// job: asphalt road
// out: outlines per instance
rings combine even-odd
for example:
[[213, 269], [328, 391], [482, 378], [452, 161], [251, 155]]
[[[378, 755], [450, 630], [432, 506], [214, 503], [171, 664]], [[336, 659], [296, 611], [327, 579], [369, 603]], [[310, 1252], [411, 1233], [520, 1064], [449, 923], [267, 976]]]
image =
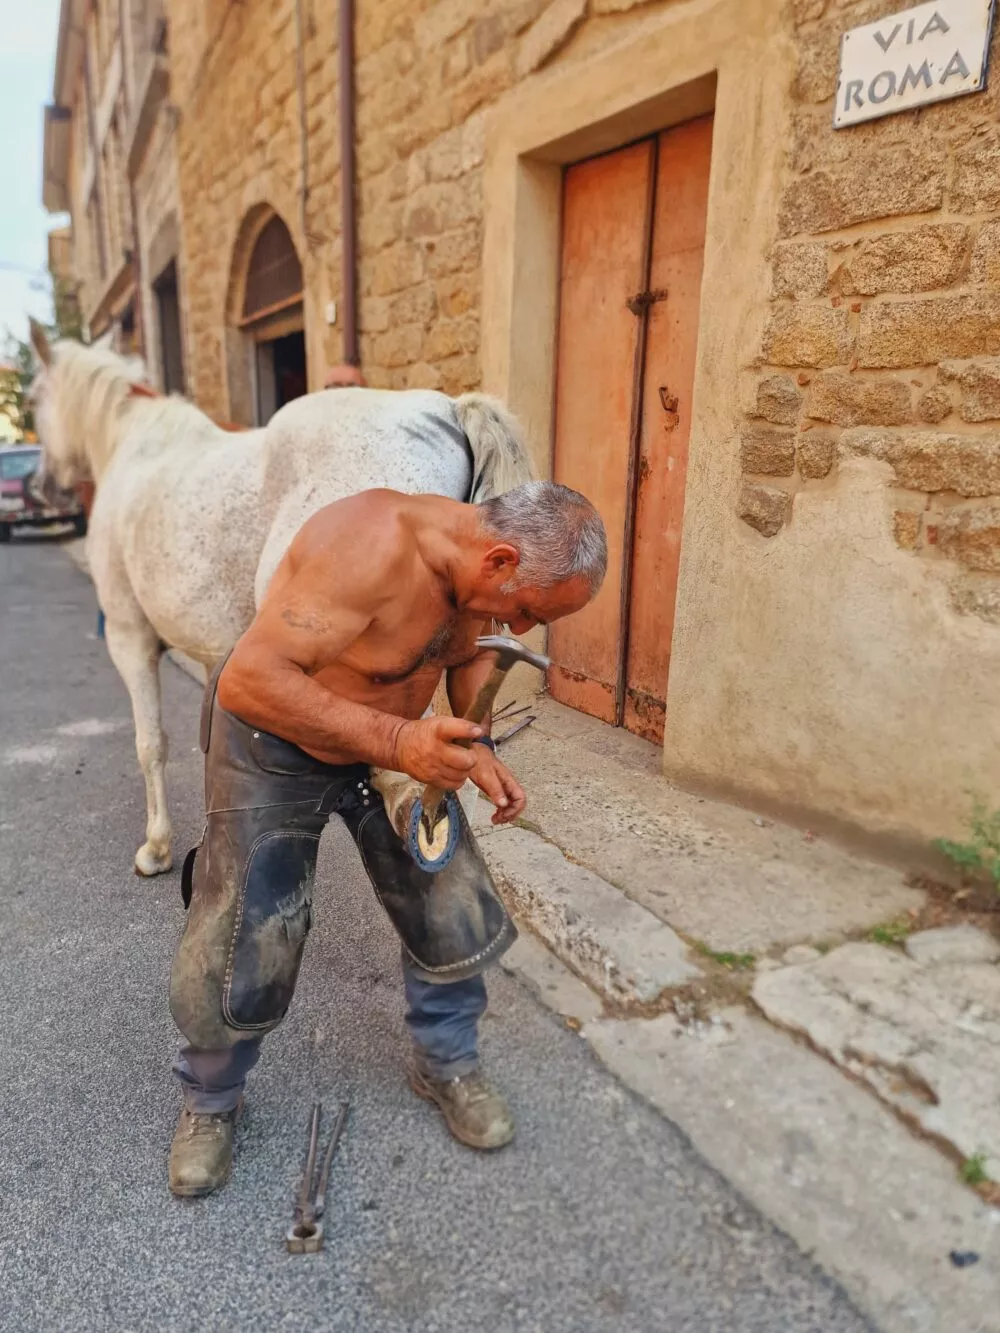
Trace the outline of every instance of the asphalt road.
[[[576, 1038], [509, 977], [494, 974], [483, 1039], [487, 1066], [509, 1094], [521, 1125], [515, 1146], [496, 1156], [480, 1156], [450, 1141], [435, 1111], [414, 1098], [403, 1081], [404, 1030], [394, 942], [343, 830], [331, 828], [321, 854], [314, 927], [292, 1010], [252, 1078], [233, 1181], [209, 1201], [176, 1201], [166, 1189], [166, 1157], [180, 1098], [168, 1067], [176, 1036], [165, 1004], [170, 960], [182, 920], [178, 874], [141, 882], [130, 871], [145, 817], [125, 691], [95, 635], [94, 590], [55, 544], [35, 540], [0, 548], [0, 1101], [0, 1329], [6, 1330], [354, 1330], [687, 1333], [852, 1333], [869, 1327], [840, 1292], [701, 1160], [677, 1129], [617, 1085]], [[282, 1246], [304, 1153], [307, 1112], [316, 1097], [351, 1100], [350, 1122], [332, 1175], [326, 1250], [316, 1257], [289, 1257]], [[202, 820], [196, 685], [166, 662], [163, 669], [177, 860], [198, 836]]]

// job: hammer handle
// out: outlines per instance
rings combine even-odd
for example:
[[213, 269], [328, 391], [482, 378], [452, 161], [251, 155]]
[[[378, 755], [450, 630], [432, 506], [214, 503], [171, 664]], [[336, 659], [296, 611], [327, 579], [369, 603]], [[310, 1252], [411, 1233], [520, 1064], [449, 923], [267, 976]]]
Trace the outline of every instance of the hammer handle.
[[[465, 720], [478, 724], [482, 722], [489, 714], [501, 685], [507, 673], [506, 669], [495, 666], [487, 679], [480, 688], [475, 699], [465, 715]], [[444, 790], [432, 785], [427, 785], [422, 795], [421, 803], [424, 819], [431, 830], [437, 822], [437, 817], [441, 802], [444, 796]], [[469, 749], [474, 742], [460, 739], [453, 743]]]

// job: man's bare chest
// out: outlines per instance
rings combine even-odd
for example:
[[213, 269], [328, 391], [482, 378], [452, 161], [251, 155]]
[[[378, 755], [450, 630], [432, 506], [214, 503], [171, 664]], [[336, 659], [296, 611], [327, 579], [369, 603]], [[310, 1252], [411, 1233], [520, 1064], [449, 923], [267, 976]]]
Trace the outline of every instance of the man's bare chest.
[[362, 637], [341, 659], [343, 664], [364, 675], [374, 684], [385, 685], [396, 683], [418, 675], [441, 672], [469, 661], [476, 656], [476, 639], [483, 630], [480, 620], [471, 621], [455, 615], [436, 625], [415, 623], [398, 629], [378, 628]]

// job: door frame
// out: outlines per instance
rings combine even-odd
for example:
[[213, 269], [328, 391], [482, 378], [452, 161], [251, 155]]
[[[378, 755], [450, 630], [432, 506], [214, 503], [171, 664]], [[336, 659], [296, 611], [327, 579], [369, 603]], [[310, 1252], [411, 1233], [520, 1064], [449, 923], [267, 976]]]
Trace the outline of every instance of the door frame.
[[[552, 477], [563, 168], [711, 113], [715, 117], [691, 436], [671, 688], [685, 651], [695, 651], [686, 630], [697, 614], [686, 574], [698, 547], [694, 526], [704, 503], [717, 503], [719, 465], [708, 454], [733, 435], [742, 368], [751, 365], [760, 341], [770, 279], [766, 253], [774, 235], [790, 113], [785, 93], [795, 70], [796, 48], [767, 0], [711, 0], [708, 4], [678, 6], [653, 20], [636, 21], [635, 34], [601, 55], [551, 68], [520, 83], [486, 114], [484, 167], [484, 235], [482, 259], [481, 354], [483, 388], [504, 400], [524, 423], [536, 476]], [[734, 498], [739, 484], [738, 450], [733, 449], [725, 480]], [[525, 668], [516, 668], [522, 689], [537, 689]], [[534, 647], [543, 647], [543, 630], [527, 636]], [[668, 766], [669, 725], [663, 763]]]

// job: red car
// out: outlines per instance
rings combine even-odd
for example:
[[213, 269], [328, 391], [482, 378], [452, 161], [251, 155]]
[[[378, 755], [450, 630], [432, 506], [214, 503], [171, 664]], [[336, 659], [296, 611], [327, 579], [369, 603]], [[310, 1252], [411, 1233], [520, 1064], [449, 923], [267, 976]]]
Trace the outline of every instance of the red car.
[[41, 460], [41, 449], [37, 446], [27, 445], [0, 449], [0, 543], [10, 542], [14, 526], [38, 527], [71, 522], [78, 537], [86, 534], [87, 518], [79, 497], [70, 491], [44, 499], [32, 488], [32, 481]]

